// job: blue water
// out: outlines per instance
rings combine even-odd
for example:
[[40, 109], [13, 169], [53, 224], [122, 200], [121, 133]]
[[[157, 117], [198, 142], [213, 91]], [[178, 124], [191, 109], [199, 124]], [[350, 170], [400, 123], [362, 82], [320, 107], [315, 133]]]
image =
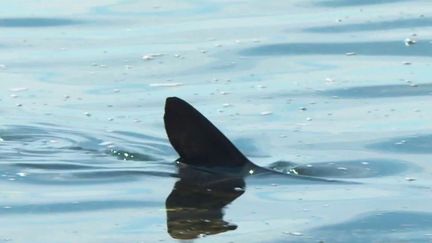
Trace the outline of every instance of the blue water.
[[[168, 242], [186, 240], [209, 242], [427, 242], [432, 241], [431, 173], [432, 135], [431, 89], [432, 41], [432, 2], [425, 0], [366, 0], [220, 1], [187, 1], [79, 0], [75, 1], [11, 1], [0, 4], [0, 191], [0, 242]], [[176, 166], [177, 155], [167, 140], [162, 119], [165, 99], [169, 96], [179, 96], [192, 104], [211, 120], [256, 164], [281, 172], [307, 176], [301, 180], [283, 176], [252, 176], [244, 179], [220, 180], [205, 172], [190, 171]]]

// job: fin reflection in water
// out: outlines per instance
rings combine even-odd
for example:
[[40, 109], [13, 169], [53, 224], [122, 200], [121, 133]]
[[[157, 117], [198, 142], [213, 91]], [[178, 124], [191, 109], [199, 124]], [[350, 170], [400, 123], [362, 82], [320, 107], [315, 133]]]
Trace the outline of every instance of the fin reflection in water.
[[193, 239], [204, 236], [222, 233], [236, 229], [237, 225], [232, 224], [223, 220], [223, 208], [229, 204], [244, 193], [245, 186], [245, 182], [242, 177], [235, 177], [201, 171], [187, 165], [179, 165], [179, 174], [180, 178], [174, 186], [172, 191], [166, 200], [167, 224], [168, 233], [175, 239]]

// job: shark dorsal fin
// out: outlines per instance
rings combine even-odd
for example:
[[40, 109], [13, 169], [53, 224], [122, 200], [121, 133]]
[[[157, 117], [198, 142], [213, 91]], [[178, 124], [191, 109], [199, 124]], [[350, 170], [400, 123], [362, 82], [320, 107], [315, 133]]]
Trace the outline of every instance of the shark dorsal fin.
[[164, 120], [165, 124], [165, 128], [170, 142], [180, 156], [180, 161], [187, 164], [198, 166], [223, 167], [236, 167], [244, 165], [249, 161], [213, 124], [198, 111], [193, 107], [182, 99], [175, 97], [170, 97], [166, 99]]

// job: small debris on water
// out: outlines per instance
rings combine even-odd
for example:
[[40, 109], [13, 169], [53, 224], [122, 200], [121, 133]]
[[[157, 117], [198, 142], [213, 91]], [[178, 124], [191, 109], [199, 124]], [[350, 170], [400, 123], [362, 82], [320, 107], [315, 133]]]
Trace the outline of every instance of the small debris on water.
[[333, 83], [336, 81], [333, 79], [328, 77], [325, 79], [326, 83], [330, 83], [328, 84]]
[[175, 83], [152, 83], [148, 85], [151, 87], [176, 87], [181, 86], [184, 84], [182, 83], [177, 82]]
[[411, 177], [406, 177], [405, 180], [410, 182], [415, 181], [416, 181], [416, 179]]
[[406, 46], [410, 46], [416, 44], [416, 40], [411, 38], [406, 38], [404, 41], [404, 42]]
[[299, 232], [285, 232], [283, 233], [288, 234], [294, 236], [303, 236], [303, 233]]
[[347, 56], [351, 56], [358, 55], [354, 52], [348, 52], [344, 54]]
[[90, 115], [92, 114], [88, 112], [84, 112], [84, 115], [88, 117], [92, 116]]
[[163, 55], [164, 54], [160, 54], [158, 53], [156, 54], [148, 54], [143, 56], [142, 59], [148, 61], [155, 59], [157, 57], [159, 57]]
[[264, 116], [269, 115], [273, 114], [272, 113], [271, 111], [264, 111], [260, 113], [260, 114]]
[[25, 87], [19, 87], [17, 88], [11, 88], [10, 91], [13, 92], [21, 92], [26, 91], [29, 89]]

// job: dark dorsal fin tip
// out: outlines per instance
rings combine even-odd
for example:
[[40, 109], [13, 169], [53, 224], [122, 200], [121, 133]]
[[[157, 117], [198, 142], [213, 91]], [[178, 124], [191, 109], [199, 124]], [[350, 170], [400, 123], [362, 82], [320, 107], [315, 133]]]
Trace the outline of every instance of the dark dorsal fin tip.
[[170, 142], [179, 155], [182, 162], [193, 165], [200, 166], [215, 166], [226, 167], [241, 166], [245, 165], [248, 161], [246, 157], [206, 118], [197, 110], [185, 101], [176, 97], [167, 97], [165, 105], [165, 113], [164, 117], [165, 127]]

